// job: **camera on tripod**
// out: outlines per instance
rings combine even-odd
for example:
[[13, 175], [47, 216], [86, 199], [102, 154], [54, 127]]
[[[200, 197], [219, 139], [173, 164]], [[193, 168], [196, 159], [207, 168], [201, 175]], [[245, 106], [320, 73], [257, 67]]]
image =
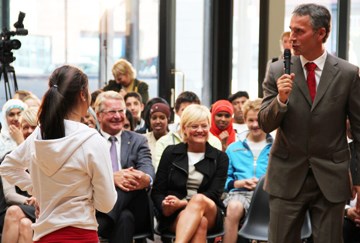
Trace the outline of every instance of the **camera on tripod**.
[[13, 55], [12, 50], [16, 50], [20, 48], [21, 47], [21, 43], [18, 39], [14, 39], [10, 40], [11, 36], [19, 35], [23, 35], [24, 36], [28, 34], [28, 30], [25, 29], [23, 24], [23, 20], [25, 16], [25, 13], [21, 12], [20, 12], [18, 17], [18, 21], [13, 26], [17, 29], [14, 31], [10, 31], [5, 27], [3, 27], [3, 30], [0, 35], [1, 36], [0, 45], [0, 62], [3, 64], [8, 64], [12, 62], [16, 59]]
[[20, 12], [18, 16], [18, 21], [13, 25], [16, 29], [15, 31], [11, 31], [6, 28], [8, 27], [3, 27], [3, 31], [0, 34], [1, 39], [0, 40], [0, 67], [1, 65], [0, 80], [4, 76], [4, 84], [5, 88], [6, 100], [11, 98], [11, 88], [9, 80], [8, 73], [12, 73], [13, 77], [13, 83], [14, 81], [13, 87], [16, 92], [18, 88], [14, 67], [8, 65], [16, 59], [13, 55], [12, 50], [18, 50], [21, 46], [21, 42], [16, 39], [11, 39], [11, 36], [20, 35], [24, 36], [28, 34], [28, 30], [24, 29], [23, 21], [26, 13]]

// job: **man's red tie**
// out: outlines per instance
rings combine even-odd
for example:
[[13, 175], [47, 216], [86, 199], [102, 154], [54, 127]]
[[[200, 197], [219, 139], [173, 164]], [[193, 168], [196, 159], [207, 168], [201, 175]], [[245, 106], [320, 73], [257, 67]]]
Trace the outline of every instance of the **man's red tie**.
[[312, 100], [313, 102], [316, 94], [316, 83], [315, 74], [315, 70], [317, 66], [316, 64], [312, 62], [309, 62], [305, 64], [305, 66], [307, 70], [307, 83], [310, 94]]

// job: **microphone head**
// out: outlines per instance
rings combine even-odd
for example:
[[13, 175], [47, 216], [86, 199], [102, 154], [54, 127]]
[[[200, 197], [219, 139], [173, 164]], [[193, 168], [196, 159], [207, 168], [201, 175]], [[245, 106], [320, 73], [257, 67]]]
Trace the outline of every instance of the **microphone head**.
[[291, 56], [291, 52], [290, 49], [285, 49], [284, 52], [284, 59], [289, 58], [290, 60]]
[[284, 70], [286, 74], [290, 74], [291, 73], [291, 69], [290, 71], [291, 67], [290, 68], [291, 64], [291, 53], [290, 49], [285, 49], [284, 52]]

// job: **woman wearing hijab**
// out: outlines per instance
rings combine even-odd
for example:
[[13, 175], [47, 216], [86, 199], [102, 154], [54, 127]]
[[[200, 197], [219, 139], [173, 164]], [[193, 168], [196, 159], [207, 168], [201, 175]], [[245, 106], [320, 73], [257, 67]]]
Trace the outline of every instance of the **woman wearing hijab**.
[[235, 141], [235, 131], [232, 124], [233, 108], [232, 104], [227, 100], [219, 100], [213, 104], [211, 110], [211, 125], [210, 132], [215, 136], [219, 138], [222, 144], [222, 151], [225, 151], [228, 145]]
[[[0, 200], [4, 200], [0, 204], [0, 224], [2, 226], [2, 242], [13, 243], [32, 243], [33, 232], [31, 226], [35, 221], [35, 209], [36, 199], [30, 195], [25, 191], [23, 191], [1, 178], [2, 187], [1, 188], [3, 196]], [[29, 107], [21, 112], [20, 125], [20, 129], [24, 139], [31, 135], [37, 126], [37, 119], [38, 107]]]
[[0, 135], [0, 159], [6, 154], [11, 151], [15, 149], [24, 139], [22, 133], [20, 129], [20, 121], [21, 112], [28, 106], [20, 100], [16, 99], [10, 99], [3, 105], [2, 112], [2, 127]]

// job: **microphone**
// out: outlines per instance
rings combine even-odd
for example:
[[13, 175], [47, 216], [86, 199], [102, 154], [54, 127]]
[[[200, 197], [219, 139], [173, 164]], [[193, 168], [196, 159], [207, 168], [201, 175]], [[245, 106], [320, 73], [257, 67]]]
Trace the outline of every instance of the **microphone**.
[[289, 74], [291, 73], [290, 69], [291, 61], [291, 53], [290, 49], [285, 49], [284, 52], [283, 57], [284, 55], [284, 64], [285, 74]]

